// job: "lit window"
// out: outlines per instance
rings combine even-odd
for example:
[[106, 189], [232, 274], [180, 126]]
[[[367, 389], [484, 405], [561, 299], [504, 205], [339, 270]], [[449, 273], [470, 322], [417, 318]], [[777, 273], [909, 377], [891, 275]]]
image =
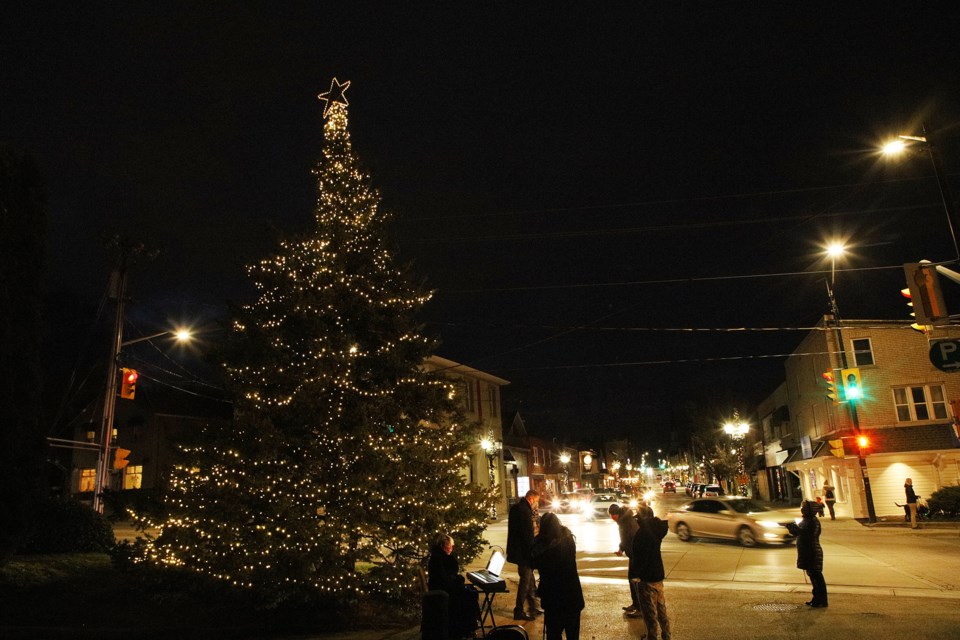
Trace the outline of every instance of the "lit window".
[[855, 365], [858, 367], [875, 365], [870, 338], [852, 339], [852, 343]]
[[79, 492], [91, 492], [95, 490], [96, 473], [96, 469], [81, 469], [80, 473]]
[[124, 469], [123, 484], [123, 489], [141, 489], [143, 470], [142, 465], [129, 465]]
[[939, 420], [947, 419], [948, 413], [943, 388], [940, 384], [897, 388], [893, 389], [895, 405], [899, 422]]

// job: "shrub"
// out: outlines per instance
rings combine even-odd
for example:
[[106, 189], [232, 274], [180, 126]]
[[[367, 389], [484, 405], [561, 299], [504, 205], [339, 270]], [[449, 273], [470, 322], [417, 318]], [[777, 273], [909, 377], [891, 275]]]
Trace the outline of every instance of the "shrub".
[[960, 516], [960, 486], [948, 486], [940, 489], [933, 493], [928, 501], [928, 506], [932, 516], [954, 518]]
[[87, 552], [105, 552], [112, 548], [115, 542], [113, 531], [108, 521], [101, 515], [85, 504], [69, 499], [56, 498], [42, 501], [37, 504], [22, 545], [19, 552], [29, 554]]

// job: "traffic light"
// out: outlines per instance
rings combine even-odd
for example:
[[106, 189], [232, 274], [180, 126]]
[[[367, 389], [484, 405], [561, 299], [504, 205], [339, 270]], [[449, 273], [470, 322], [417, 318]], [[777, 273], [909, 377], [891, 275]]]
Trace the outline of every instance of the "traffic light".
[[125, 468], [130, 462], [127, 458], [130, 455], [131, 451], [123, 448], [116, 448], [113, 463], [113, 468], [117, 470]]
[[863, 451], [869, 447], [869, 440], [865, 435], [861, 435], [857, 437], [858, 447]]
[[827, 397], [830, 398], [834, 405], [838, 405], [840, 401], [833, 370], [829, 370], [821, 374], [827, 384]]
[[837, 439], [835, 440], [829, 440], [828, 443], [831, 448], [831, 454], [839, 458], [845, 458], [845, 452], [842, 439]]
[[136, 389], [136, 385], [139, 375], [135, 369], [122, 368], [122, 376], [120, 397], [128, 399], [134, 399]]
[[860, 400], [863, 396], [861, 384], [860, 372], [859, 368], [841, 369], [841, 375], [843, 383], [844, 393], [844, 397], [848, 400]]
[[949, 322], [949, 317], [940, 287], [938, 273], [935, 265], [931, 264], [927, 261], [904, 264], [904, 271], [908, 287], [900, 292], [911, 301], [909, 305], [913, 307], [913, 315], [919, 325], [937, 325]]

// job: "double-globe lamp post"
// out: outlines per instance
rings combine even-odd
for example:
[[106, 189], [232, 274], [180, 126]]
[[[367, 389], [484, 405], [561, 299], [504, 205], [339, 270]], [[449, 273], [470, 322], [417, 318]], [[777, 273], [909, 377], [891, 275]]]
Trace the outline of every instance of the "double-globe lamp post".
[[[487, 457], [488, 461], [488, 467], [490, 486], [492, 489], [496, 483], [495, 464], [494, 462], [502, 446], [499, 442], [495, 441], [492, 435], [482, 439], [480, 445]], [[496, 501], [491, 508], [491, 519], [497, 520], [497, 512]]]
[[[746, 435], [749, 431], [749, 424], [741, 420], [739, 416], [739, 411], [735, 408], [732, 420], [723, 425], [724, 432], [734, 441], [737, 463], [737, 467], [736, 471], [737, 475], [735, 485], [741, 485], [740, 480], [745, 472], [743, 454], [743, 441]], [[739, 492], [739, 486], [735, 486], [734, 489]]]
[[563, 472], [564, 476], [563, 483], [563, 492], [565, 493], [569, 492], [569, 471], [568, 467], [571, 457], [568, 453], [564, 452], [560, 456], [559, 460], [563, 466]]

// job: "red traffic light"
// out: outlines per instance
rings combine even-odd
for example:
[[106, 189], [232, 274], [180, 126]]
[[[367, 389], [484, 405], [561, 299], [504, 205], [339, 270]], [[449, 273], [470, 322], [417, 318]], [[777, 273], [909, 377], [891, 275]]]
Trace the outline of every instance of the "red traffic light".
[[139, 375], [137, 371], [133, 369], [123, 368], [122, 371], [120, 397], [127, 399], [134, 399], [136, 390], [136, 386]]

